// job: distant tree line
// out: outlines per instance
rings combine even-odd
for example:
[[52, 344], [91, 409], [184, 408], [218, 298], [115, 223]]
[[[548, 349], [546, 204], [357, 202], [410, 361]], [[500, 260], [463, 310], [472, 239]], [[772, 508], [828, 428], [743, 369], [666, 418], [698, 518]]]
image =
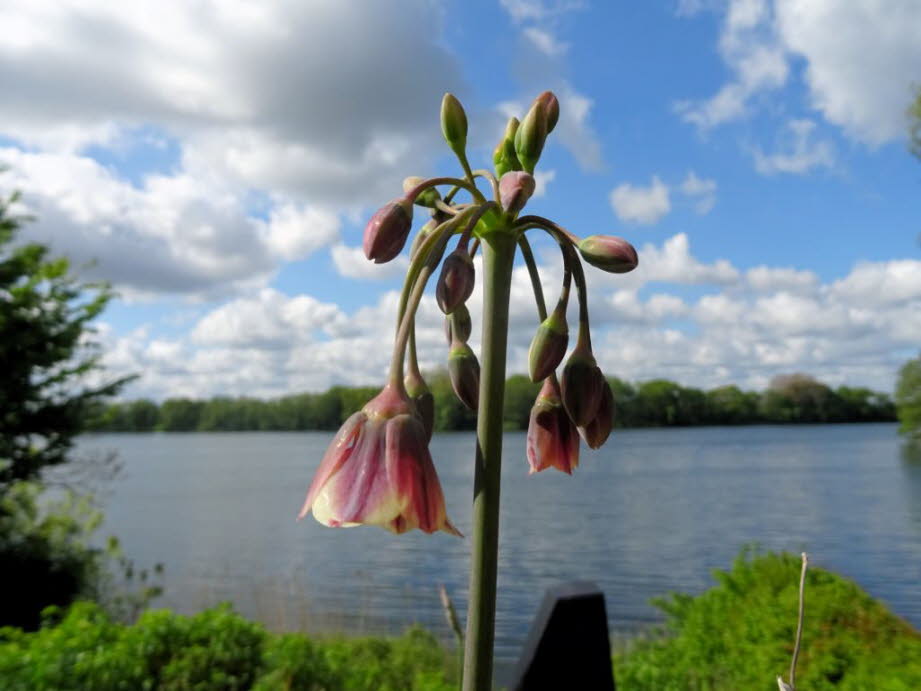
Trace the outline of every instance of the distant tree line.
[[[764, 392], [744, 391], [735, 386], [724, 386], [704, 391], [660, 378], [634, 384], [614, 377], [608, 380], [615, 398], [617, 426], [634, 427], [792, 423], [895, 422], [895, 408], [891, 396], [865, 388], [841, 387], [834, 389], [804, 374], [794, 374], [777, 377]], [[378, 391], [378, 387], [334, 387], [322, 393], [305, 393], [270, 399], [217, 397], [206, 400], [171, 398], [159, 403], [144, 399], [112, 404], [100, 409], [91, 427], [97, 431], [139, 432], [158, 431], [264, 431], [335, 430]], [[428, 377], [436, 407], [436, 429], [442, 431], [475, 429], [475, 416], [457, 400], [444, 371]], [[507, 429], [526, 429], [538, 386], [522, 375], [514, 375], [507, 380], [504, 417]]]

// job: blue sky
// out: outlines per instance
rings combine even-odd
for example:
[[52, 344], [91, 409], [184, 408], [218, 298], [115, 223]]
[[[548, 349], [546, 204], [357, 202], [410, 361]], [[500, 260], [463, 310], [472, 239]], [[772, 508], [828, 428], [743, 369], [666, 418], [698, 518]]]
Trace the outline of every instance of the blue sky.
[[[126, 396], [270, 395], [381, 381], [386, 371], [396, 295], [405, 261], [375, 267], [359, 253], [363, 224], [378, 206], [399, 194], [403, 176], [457, 172], [439, 131], [438, 112], [443, 92], [456, 92], [468, 111], [471, 161], [485, 166], [510, 114], [522, 114], [537, 92], [553, 89], [563, 112], [538, 168], [539, 193], [529, 207], [580, 234], [610, 233], [628, 238], [640, 251], [640, 269], [627, 276], [589, 275], [597, 359], [606, 373], [637, 381], [661, 376], [704, 387], [732, 383], [760, 389], [779, 373], [808, 372], [825, 381], [890, 390], [898, 367], [921, 344], [921, 162], [906, 152], [906, 110], [921, 79], [921, 19], [916, 0], [667, 0], [643, 3], [566, 0], [210, 2], [12, 1], [0, 7], [0, 21], [11, 38], [0, 45], [0, 157], [11, 169], [0, 177], [0, 190], [22, 189], [25, 208], [39, 218], [22, 233], [71, 256], [87, 277], [110, 280], [121, 295], [98, 324], [110, 370], [142, 373]], [[510, 371], [522, 371], [535, 320], [522, 270], [515, 275]], [[423, 365], [436, 368], [447, 358], [437, 308], [427, 297], [419, 321]], [[556, 253], [537, 243], [546, 291], [555, 296], [561, 278]]]

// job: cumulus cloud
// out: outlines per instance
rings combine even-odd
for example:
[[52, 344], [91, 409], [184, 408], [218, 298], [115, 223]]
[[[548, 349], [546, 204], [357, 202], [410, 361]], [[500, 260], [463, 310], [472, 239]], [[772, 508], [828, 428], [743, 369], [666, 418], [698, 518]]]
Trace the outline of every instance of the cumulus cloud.
[[553, 57], [565, 54], [568, 49], [568, 44], [559, 41], [548, 31], [534, 27], [527, 27], [522, 32], [525, 37], [539, 50], [549, 56]]
[[350, 247], [343, 244], [336, 244], [331, 249], [331, 255], [335, 266], [339, 274], [347, 278], [380, 280], [399, 276], [405, 273], [409, 264], [407, 256], [401, 255], [386, 264], [377, 264], [368, 260], [364, 253], [362, 247]]
[[702, 178], [698, 177], [694, 171], [688, 171], [687, 175], [680, 186], [681, 192], [686, 196], [694, 200], [694, 208], [697, 214], [704, 215], [710, 212], [715, 205], [716, 199], [717, 184], [715, 180]]
[[[801, 61], [804, 66], [802, 75], [809, 93], [809, 105], [821, 113], [826, 121], [842, 128], [849, 136], [873, 146], [905, 135], [904, 113], [911, 96], [911, 87], [921, 68], [921, 17], [915, 0], [865, 0], [861, 2], [838, 2], [834, 0], [730, 0], [723, 19], [719, 43], [719, 52], [733, 76], [709, 99], [680, 101], [676, 107], [685, 120], [706, 129], [747, 116], [753, 99], [786, 85], [793, 65]], [[681, 0], [678, 15], [692, 15], [704, 8], [704, 3]]]
[[826, 140], [816, 140], [812, 137], [817, 124], [813, 120], [797, 119], [788, 122], [780, 142], [780, 149], [772, 153], [766, 153], [757, 147], [753, 149], [756, 170], [760, 173], [767, 175], [779, 173], [804, 174], [816, 168], [830, 168], [834, 166], [835, 157], [833, 144]]
[[[666, 377], [705, 388], [730, 383], [756, 388], [765, 386], [775, 374], [805, 370], [833, 385], [850, 383], [890, 390], [897, 367], [921, 342], [921, 324], [916, 317], [921, 304], [921, 261], [862, 262], [840, 279], [823, 284], [814, 273], [790, 267], [759, 266], [743, 271], [724, 260], [706, 262], [693, 255], [686, 235], [676, 235], [660, 245], [648, 244], [640, 248], [640, 267], [633, 273], [618, 276], [591, 270], [587, 274], [595, 351], [604, 372], [633, 380]], [[145, 327], [121, 336], [103, 327], [107, 366], [113, 372], [143, 372], [142, 378], [127, 395], [274, 395], [325, 388], [334, 384], [368, 384], [382, 381], [388, 366], [398, 294], [395, 290], [351, 312], [308, 295], [287, 295], [265, 288], [251, 297], [234, 299], [200, 314], [185, 336], [166, 338]], [[528, 347], [537, 322], [527, 269], [519, 266], [512, 272], [509, 365], [510, 372], [524, 371]], [[420, 356], [425, 369], [443, 366], [447, 352], [442, 331], [443, 318], [430, 292], [424, 296], [417, 317]], [[555, 302], [562, 278], [557, 253], [538, 254], [545, 296]], [[475, 325], [481, 322], [482, 288], [478, 285], [469, 303]], [[698, 286], [699, 297], [675, 294], [682, 285]], [[568, 316], [572, 325], [576, 318], [574, 303]], [[478, 349], [478, 328], [474, 329], [473, 347]]]
[[610, 194], [610, 201], [615, 212], [621, 220], [642, 224], [655, 224], [671, 211], [668, 187], [656, 176], [652, 176], [651, 184], [647, 187], [624, 183], [616, 187]]

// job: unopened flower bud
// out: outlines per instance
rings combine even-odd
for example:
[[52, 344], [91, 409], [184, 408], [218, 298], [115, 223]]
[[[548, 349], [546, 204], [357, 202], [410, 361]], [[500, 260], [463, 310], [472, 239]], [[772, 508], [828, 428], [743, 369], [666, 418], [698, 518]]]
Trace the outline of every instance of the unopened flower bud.
[[614, 424], [614, 398], [609, 384], [605, 380], [602, 390], [602, 396], [597, 410], [594, 416], [587, 425], [578, 428], [579, 433], [591, 449], [598, 449], [604, 444], [609, 436]]
[[458, 247], [444, 260], [436, 289], [436, 300], [441, 310], [446, 314], [450, 314], [470, 297], [475, 283], [475, 272], [473, 262], [466, 247]]
[[542, 103], [535, 101], [525, 116], [516, 132], [515, 139], [515, 148], [517, 156], [525, 171], [532, 173], [541, 155], [547, 134], [547, 119], [544, 113], [544, 107]]
[[472, 323], [469, 311], [465, 304], [460, 304], [449, 314], [445, 316], [445, 335], [450, 346], [455, 340], [465, 344], [468, 341], [472, 330]]
[[523, 171], [511, 171], [504, 174], [499, 181], [500, 202], [505, 211], [513, 216], [518, 214], [534, 193], [536, 185], [533, 176]]
[[590, 264], [605, 271], [613, 273], [626, 273], [636, 268], [638, 264], [638, 257], [635, 248], [628, 242], [620, 237], [604, 235], [594, 235], [585, 238], [579, 242], [578, 248], [583, 258]]
[[493, 160], [497, 177], [502, 177], [505, 173], [515, 170], [521, 170], [521, 165], [517, 157], [514, 144], [515, 136], [519, 123], [517, 118], [512, 117], [508, 122], [505, 132], [502, 138], [493, 153]]
[[535, 102], [541, 104], [546, 121], [546, 130], [548, 135], [552, 132], [559, 119], [559, 103], [555, 95], [549, 91], [545, 91], [536, 98]]
[[532, 381], [537, 382], [544, 380], [554, 372], [564, 357], [568, 346], [568, 327], [565, 316], [565, 304], [548, 316], [539, 326], [532, 340], [529, 351], [529, 374]]
[[418, 372], [409, 371], [411, 372], [405, 376], [404, 383], [407, 393], [414, 403], [416, 411], [421, 421], [426, 434], [427, 440], [430, 440], [433, 432], [434, 420], [434, 397], [424, 380]]
[[476, 410], [478, 405], [479, 385], [479, 376], [480, 370], [478, 360], [470, 347], [465, 343], [455, 341], [452, 345], [448, 359], [448, 371], [450, 380], [455, 393], [460, 401], [471, 410]]
[[562, 400], [567, 412], [577, 427], [583, 427], [593, 419], [599, 407], [603, 393], [603, 386], [607, 385], [594, 357], [589, 349], [577, 345], [564, 366], [561, 379]]
[[467, 119], [463, 107], [457, 98], [452, 94], [446, 93], [443, 98], [441, 109], [441, 123], [443, 135], [452, 150], [459, 154], [465, 150], [467, 131]]
[[[434, 208], [436, 201], [441, 199], [440, 192], [433, 186], [427, 188], [415, 196], [414, 203], [423, 207]], [[407, 194], [424, 182], [423, 178], [416, 176], [412, 176], [404, 179], [403, 184], [403, 191]]]
[[363, 247], [366, 257], [376, 263], [385, 263], [396, 257], [404, 246], [412, 225], [412, 202], [405, 198], [400, 198], [385, 205], [372, 216], [364, 230]]

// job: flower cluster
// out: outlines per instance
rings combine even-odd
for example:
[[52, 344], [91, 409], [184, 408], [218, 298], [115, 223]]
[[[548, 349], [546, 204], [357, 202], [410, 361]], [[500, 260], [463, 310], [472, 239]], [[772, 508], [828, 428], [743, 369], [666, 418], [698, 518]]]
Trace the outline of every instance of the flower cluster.
[[[583, 261], [606, 272], [625, 273], [637, 267], [637, 253], [627, 241], [614, 236], [594, 235], [581, 239], [547, 218], [520, 214], [535, 191], [534, 169], [559, 117], [559, 104], [552, 92], [544, 92], [536, 98], [522, 120], [511, 118], [493, 156], [494, 170], [472, 170], [466, 156], [467, 119], [459, 100], [446, 93], [441, 108], [441, 128], [446, 141], [459, 159], [464, 177], [406, 178], [402, 195], [382, 207], [369, 219], [362, 244], [367, 259], [380, 264], [396, 258], [408, 243], [416, 206], [426, 209], [429, 217], [410, 246], [410, 263], [402, 292], [389, 379], [382, 392], [346, 421], [328, 449], [311, 484], [299, 518], [311, 511], [317, 520], [332, 527], [374, 523], [399, 534], [415, 527], [429, 533], [440, 530], [460, 536], [446, 515], [443, 493], [428, 449], [434, 419], [433, 398], [420, 371], [415, 351], [414, 318], [429, 277], [440, 267], [435, 296], [444, 315], [448, 347], [447, 369], [455, 394], [469, 409], [477, 410], [480, 396], [480, 362], [468, 343], [473, 325], [466, 305], [476, 280], [473, 258], [481, 242], [492, 233], [508, 233], [516, 240], [531, 276], [540, 321], [530, 347], [528, 365], [531, 380], [543, 383], [531, 412], [527, 440], [527, 456], [531, 473], [553, 467], [570, 474], [578, 464], [580, 438], [593, 449], [607, 441], [615, 418], [612, 392], [592, 353]], [[526, 235], [530, 231], [547, 232], [559, 245], [565, 272], [556, 307], [548, 315], [537, 270]], [[566, 317], [572, 283], [577, 290], [579, 322], [576, 343], [568, 358], [569, 336]], [[482, 179], [491, 186], [492, 199], [487, 199], [476, 184]], [[447, 247], [456, 235], [458, 239], [450, 253]]]

